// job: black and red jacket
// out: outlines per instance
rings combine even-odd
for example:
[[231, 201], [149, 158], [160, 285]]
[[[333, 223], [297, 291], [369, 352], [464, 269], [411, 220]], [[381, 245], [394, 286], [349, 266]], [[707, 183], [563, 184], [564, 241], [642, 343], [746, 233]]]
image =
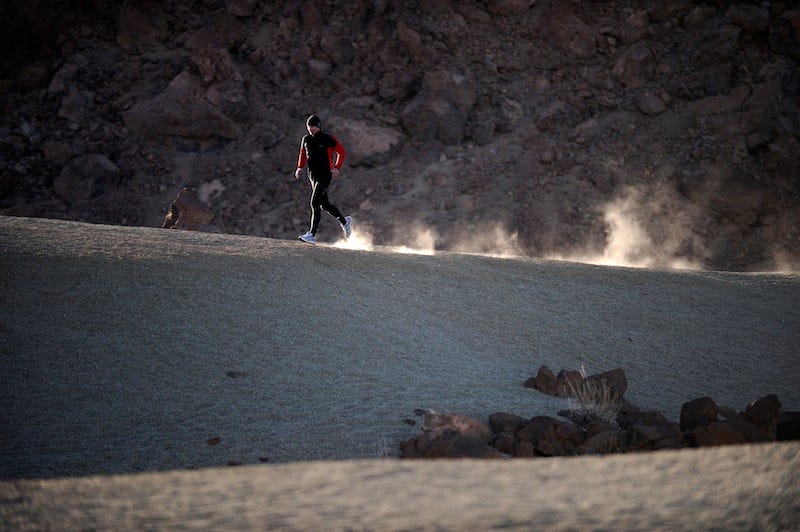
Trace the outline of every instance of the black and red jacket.
[[[298, 159], [297, 167], [302, 168], [308, 165], [308, 170], [312, 179], [323, 179], [331, 177], [331, 169], [334, 168], [340, 169], [344, 161], [345, 151], [340, 142], [333, 136], [320, 130], [316, 135], [307, 134], [302, 139]], [[335, 152], [336, 158], [333, 157]]]

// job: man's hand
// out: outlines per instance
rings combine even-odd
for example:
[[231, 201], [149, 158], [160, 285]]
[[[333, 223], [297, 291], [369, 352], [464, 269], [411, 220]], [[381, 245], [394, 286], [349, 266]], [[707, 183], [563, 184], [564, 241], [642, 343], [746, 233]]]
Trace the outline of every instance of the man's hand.
[[296, 180], [301, 178], [302, 173], [303, 168], [297, 168], [294, 175]]
[[334, 167], [334, 168], [331, 169], [331, 172], [332, 176], [334, 179], [338, 177], [339, 173], [339, 169]]

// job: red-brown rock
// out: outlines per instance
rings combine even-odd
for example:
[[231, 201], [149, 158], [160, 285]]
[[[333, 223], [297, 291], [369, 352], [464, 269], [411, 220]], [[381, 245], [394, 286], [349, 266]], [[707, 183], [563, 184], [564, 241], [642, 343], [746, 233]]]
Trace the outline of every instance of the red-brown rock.
[[179, 229], [195, 231], [216, 232], [216, 228], [212, 225], [215, 218], [214, 212], [206, 205], [199, 200], [194, 190], [190, 188], [183, 188], [178, 194], [172, 203], [162, 225], [162, 228], [173, 229]]
[[699, 427], [703, 427], [707, 426], [712, 422], [718, 420], [719, 409], [715, 401], [709, 397], [702, 397], [683, 403], [680, 416], [680, 427], [682, 431], [689, 431]]
[[576, 424], [568, 423], [546, 416], [538, 416], [531, 419], [517, 434], [518, 442], [529, 442], [533, 447], [534, 455], [541, 456], [560, 456], [576, 454], [578, 445], [582, 444], [585, 440], [585, 432]]
[[630, 450], [659, 450], [669, 448], [680, 448], [683, 444], [683, 437], [679, 425], [674, 423], [662, 425], [635, 425], [630, 432]]
[[464, 435], [455, 430], [447, 429], [439, 432], [424, 432], [419, 436], [404, 441], [400, 444], [401, 452], [401, 458], [498, 458], [502, 457], [499, 451], [489, 446], [480, 438]]
[[741, 417], [735, 417], [728, 420], [713, 422], [706, 427], [697, 427], [690, 433], [689, 442], [699, 446], [716, 446], [748, 443], [765, 442], [770, 441], [766, 435], [748, 421]]
[[524, 418], [515, 414], [500, 412], [489, 415], [489, 423], [492, 430], [495, 434], [504, 433], [509, 433], [514, 434], [527, 424], [527, 420]]
[[546, 366], [542, 365], [539, 369], [536, 376], [525, 381], [524, 386], [529, 388], [533, 388], [548, 395], [557, 396], [559, 388], [557, 376]]
[[754, 401], [746, 407], [745, 411], [740, 415], [745, 419], [751, 423], [768, 437], [772, 440], [776, 439], [778, 417], [780, 412], [781, 404], [776, 395], [771, 394]]
[[613, 397], [618, 401], [623, 399], [628, 386], [628, 382], [624, 370], [618, 368], [598, 374], [589, 376], [586, 380], [591, 384], [609, 388]]

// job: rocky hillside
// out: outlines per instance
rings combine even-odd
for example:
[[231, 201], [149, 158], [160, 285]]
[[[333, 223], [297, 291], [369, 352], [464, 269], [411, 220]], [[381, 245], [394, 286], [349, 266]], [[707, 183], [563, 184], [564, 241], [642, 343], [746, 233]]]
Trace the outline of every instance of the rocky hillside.
[[[794, 2], [745, 2], [668, 0], [566, 2], [549, 0], [287, 2], [246, 0], [86, 0], [68, 3], [43, 1], [2, 6], [4, 61], [0, 75], [0, 214], [69, 219], [127, 225], [160, 226], [177, 192], [189, 185], [214, 214], [213, 228], [224, 232], [292, 239], [307, 228], [307, 185], [292, 178], [305, 117], [314, 111], [349, 150], [346, 166], [332, 198], [376, 243], [417, 245], [421, 237], [435, 248], [488, 250], [501, 239], [520, 252], [538, 256], [589, 256], [615, 263], [743, 270], [799, 267], [800, 259], [800, 116], [799, 109], [800, 7]], [[339, 227], [325, 219], [319, 237], [337, 239]]]

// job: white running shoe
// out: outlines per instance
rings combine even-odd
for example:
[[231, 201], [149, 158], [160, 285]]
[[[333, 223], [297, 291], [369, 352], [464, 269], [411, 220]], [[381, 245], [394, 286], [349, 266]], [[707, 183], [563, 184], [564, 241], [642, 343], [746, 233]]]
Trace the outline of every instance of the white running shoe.
[[345, 235], [345, 239], [349, 239], [352, 234], [352, 219], [349, 215], [345, 217], [346, 223], [344, 224], [340, 224], [341, 227]]
[[316, 244], [317, 242], [314, 234], [310, 232], [308, 232], [298, 237], [299, 239], [310, 244]]

